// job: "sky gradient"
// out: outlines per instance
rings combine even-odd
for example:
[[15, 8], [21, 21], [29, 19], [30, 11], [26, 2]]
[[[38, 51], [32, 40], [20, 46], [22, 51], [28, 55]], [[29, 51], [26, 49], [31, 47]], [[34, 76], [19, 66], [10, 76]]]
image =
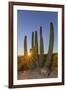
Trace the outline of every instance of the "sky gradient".
[[17, 13], [17, 38], [18, 42], [17, 40], [18, 51], [18, 55], [23, 55], [24, 53], [24, 37], [26, 34], [27, 38], [27, 42], [28, 52], [30, 50], [31, 46], [32, 33], [33, 31], [37, 31], [38, 35], [38, 45], [40, 46], [39, 42], [40, 44], [39, 38], [40, 38], [39, 34], [40, 36], [40, 26], [42, 26], [42, 33], [43, 37], [44, 49], [44, 53], [47, 53], [48, 51], [49, 43], [49, 39], [50, 35], [49, 37], [50, 33], [50, 22], [52, 22], [54, 27], [54, 47], [53, 52], [57, 52], [58, 50], [58, 13], [56, 12], [40, 11], [36, 11], [26, 10], [18, 10]]

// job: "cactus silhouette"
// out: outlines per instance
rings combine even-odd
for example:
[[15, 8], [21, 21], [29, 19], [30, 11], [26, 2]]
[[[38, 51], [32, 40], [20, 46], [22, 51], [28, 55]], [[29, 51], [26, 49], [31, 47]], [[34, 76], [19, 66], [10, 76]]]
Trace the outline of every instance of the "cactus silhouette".
[[[43, 68], [44, 66], [44, 68], [49, 70], [50, 72], [50, 68], [49, 68], [51, 64], [52, 60], [51, 62], [52, 58], [53, 51], [54, 41], [54, 29], [52, 21], [50, 24], [50, 33], [49, 44], [48, 53], [45, 59], [44, 50], [43, 40], [42, 31], [42, 26], [40, 26], [40, 48], [39, 52], [40, 50], [40, 55], [38, 55], [38, 38], [37, 31], [33, 32], [32, 33], [32, 38], [31, 43], [32, 47], [31, 47], [30, 51], [32, 54], [31, 53], [31, 58], [29, 59], [32, 59], [28, 62], [28, 66], [30, 66], [30, 68], [38, 67]], [[27, 36], [25, 36], [24, 39], [24, 54], [26, 57], [27, 53]], [[25, 60], [28, 58], [24, 57], [27, 58]], [[29, 63], [30, 63], [30, 64], [29, 65]]]
[[24, 39], [24, 55], [28, 54], [27, 53], [27, 36], [25, 36]]
[[35, 31], [35, 44], [36, 54], [38, 54], [38, 42], [37, 31]]
[[50, 24], [50, 34], [49, 47], [48, 52], [45, 64], [45, 66], [43, 67], [48, 68], [49, 68], [51, 64], [51, 60], [53, 52], [54, 40], [54, 29], [52, 21]]
[[44, 54], [44, 48], [43, 45], [44, 47], [43, 42], [42, 31], [42, 27], [40, 25], [40, 54]]
[[40, 56], [39, 65], [42, 69], [44, 62], [44, 47], [43, 42], [42, 31], [42, 27], [40, 25]]
[[31, 40], [32, 44], [32, 48], [34, 48], [34, 32], [32, 32], [32, 42]]

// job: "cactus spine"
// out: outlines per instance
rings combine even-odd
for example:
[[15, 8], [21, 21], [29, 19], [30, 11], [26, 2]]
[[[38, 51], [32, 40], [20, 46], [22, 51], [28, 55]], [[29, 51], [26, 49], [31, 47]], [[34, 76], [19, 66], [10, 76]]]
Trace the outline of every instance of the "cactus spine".
[[51, 59], [53, 52], [54, 40], [54, 29], [52, 21], [50, 24], [50, 34], [49, 47], [48, 52], [45, 65], [45, 68], [49, 68], [51, 64]]
[[24, 55], [28, 54], [27, 53], [27, 36], [25, 36], [24, 39]]

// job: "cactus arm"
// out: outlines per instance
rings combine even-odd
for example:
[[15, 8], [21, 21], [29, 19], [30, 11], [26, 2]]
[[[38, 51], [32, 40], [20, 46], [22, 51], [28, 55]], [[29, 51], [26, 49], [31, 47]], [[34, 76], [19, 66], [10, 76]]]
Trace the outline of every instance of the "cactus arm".
[[39, 67], [41, 67], [41, 69], [44, 65], [44, 47], [43, 40], [42, 31], [42, 27], [40, 25], [40, 56], [39, 63]]
[[40, 25], [40, 54], [44, 54], [44, 48], [43, 45], [44, 47], [43, 42], [42, 31], [42, 27]]
[[24, 39], [24, 55], [28, 54], [27, 53], [27, 36], [25, 36]]
[[34, 32], [32, 32], [32, 41], [31, 39], [32, 44], [32, 48], [34, 48]]
[[38, 40], [37, 31], [35, 31], [35, 44], [36, 54], [38, 54]]
[[49, 47], [48, 52], [45, 64], [45, 68], [49, 68], [49, 67], [51, 64], [51, 60], [53, 52], [54, 40], [54, 29], [52, 21], [50, 24], [50, 34]]

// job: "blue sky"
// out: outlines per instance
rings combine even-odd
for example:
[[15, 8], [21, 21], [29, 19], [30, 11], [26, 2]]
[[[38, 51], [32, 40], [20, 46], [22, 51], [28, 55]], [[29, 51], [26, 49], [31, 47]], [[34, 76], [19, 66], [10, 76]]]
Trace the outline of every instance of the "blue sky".
[[40, 26], [42, 26], [42, 32], [43, 38], [44, 48], [44, 52], [47, 53], [48, 51], [49, 41], [50, 27], [50, 22], [53, 22], [54, 28], [54, 47], [53, 52], [57, 52], [58, 50], [58, 13], [56, 12], [40, 11], [36, 11], [24, 10], [18, 10], [17, 13], [17, 31], [18, 35], [17, 33], [17, 38], [18, 42], [17, 40], [18, 51], [18, 55], [23, 55], [24, 53], [24, 36], [27, 35], [27, 42], [28, 52], [31, 47], [31, 39], [32, 33], [33, 31], [37, 31], [38, 33], [38, 43], [40, 46], [39, 42], [40, 43], [39, 41], [40, 33], [39, 34], [40, 30]]

